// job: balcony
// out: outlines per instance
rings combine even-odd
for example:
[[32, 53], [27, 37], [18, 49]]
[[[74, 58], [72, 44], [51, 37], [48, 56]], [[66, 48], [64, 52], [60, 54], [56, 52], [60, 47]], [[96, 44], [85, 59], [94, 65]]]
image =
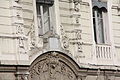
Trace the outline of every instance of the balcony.
[[97, 44], [96, 47], [96, 58], [99, 59], [112, 59], [112, 54], [111, 50], [112, 50], [110, 45], [101, 45]]

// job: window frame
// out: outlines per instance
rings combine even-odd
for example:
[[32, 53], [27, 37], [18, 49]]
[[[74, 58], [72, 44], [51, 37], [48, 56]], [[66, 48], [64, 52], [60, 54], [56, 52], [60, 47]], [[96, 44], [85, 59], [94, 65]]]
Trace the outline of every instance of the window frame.
[[[54, 3], [54, 0], [35, 0], [34, 2], [35, 8], [34, 6], [34, 11], [35, 25], [36, 29], [35, 27], [36, 36], [41, 37], [39, 36], [43, 36], [53, 29], [53, 20], [52, 19], [54, 18], [51, 18], [55, 16], [54, 15], [52, 11], [54, 11], [54, 5], [53, 7]], [[43, 15], [39, 15], [38, 12], [37, 7], [38, 5], [42, 7], [48, 7], [49, 9], [46, 8], [45, 10], [44, 9], [42, 10], [41, 9], [42, 13], [43, 13], [43, 10], [44, 10], [44, 12], [46, 9], [46, 13], [44, 13], [44, 15], [42, 14]], [[45, 14], [47, 15], [49, 13], [49, 14], [46, 18], [42, 17], [46, 15]], [[41, 19], [37, 17], [41, 17], [43, 19], [39, 20]], [[47, 28], [45, 28], [45, 24], [47, 26]], [[45, 19], [47, 22], [45, 23]], [[47, 14], [47, 9], [48, 11], [48, 12]]]
[[[94, 38], [95, 38], [95, 42], [98, 44], [100, 43], [104, 43], [105, 41], [104, 37], [105, 35], [104, 35], [103, 15], [102, 15], [102, 10], [96, 9], [93, 8], [93, 26], [94, 26]], [[102, 31], [99, 32], [99, 29], [101, 29]], [[101, 39], [98, 37], [101, 36]], [[99, 21], [101, 22], [99, 23]], [[101, 34], [100, 33], [101, 32]], [[100, 25], [100, 26], [99, 25]], [[99, 32], [99, 33], [98, 32]]]
[[[51, 30], [51, 19], [50, 19], [52, 16], [50, 16], [50, 8], [51, 6], [47, 4], [39, 4], [39, 3], [36, 3], [36, 11], [37, 11], [37, 23], [38, 23], [38, 29], [40, 29], [38, 30], [38, 34], [40, 36], [44, 35], [46, 33]], [[48, 8], [48, 10], [47, 10], [47, 16], [46, 17], [47, 17], [48, 24], [47, 25], [48, 25], [48, 27], [45, 26], [46, 21], [45, 21], [45, 13], [44, 13], [44, 10], [45, 8]], [[38, 11], [38, 9], [40, 10]], [[45, 30], [46, 27], [46, 30]], [[39, 18], [39, 17], [41, 17]], [[39, 7], [39, 8], [38, 8]], [[41, 18], [41, 19], [40, 19]]]
[[[92, 15], [93, 19], [92, 17], [93, 21], [93, 26], [94, 36], [94, 40], [96, 44], [110, 44], [110, 38], [109, 25], [108, 17], [107, 6], [107, 2], [105, 2], [95, 1], [95, 0], [91, 3], [93, 4], [92, 7]], [[102, 23], [103, 27], [102, 25], [103, 30], [102, 28], [103, 35], [103, 39], [105, 39], [101, 42], [99, 42], [96, 38], [98, 37], [97, 32], [96, 30], [95, 32], [95, 27], [96, 23], [95, 25], [94, 20], [95, 16], [94, 18], [93, 14], [95, 6], [98, 10], [101, 10], [102, 18]], [[100, 4], [100, 5], [99, 6], [99, 4]], [[105, 4], [106, 4], [106, 5], [105, 6]], [[97, 5], [98, 5], [98, 6], [97, 7]], [[102, 5], [103, 5], [103, 6], [102, 7]], [[107, 16], [107, 17], [106, 18], [106, 16]], [[97, 24], [98, 24], [98, 23], [97, 22]]]

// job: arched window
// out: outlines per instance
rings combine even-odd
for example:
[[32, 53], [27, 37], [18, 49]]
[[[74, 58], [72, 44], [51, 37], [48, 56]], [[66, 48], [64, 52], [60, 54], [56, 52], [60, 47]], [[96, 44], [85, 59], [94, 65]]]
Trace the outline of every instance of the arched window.
[[50, 32], [51, 26], [51, 16], [52, 18], [51, 13], [51, 9], [50, 11], [52, 4], [53, 6], [54, 1], [52, 0], [36, 0], [36, 6], [37, 10], [36, 8], [37, 12], [37, 20], [39, 31], [38, 31], [40, 36], [41, 35], [42, 35], [48, 32], [49, 30]]
[[109, 42], [109, 31], [108, 18], [107, 7], [107, 3], [98, 1], [97, 0], [93, 0], [93, 21], [94, 35], [95, 42], [98, 44], [108, 44]]

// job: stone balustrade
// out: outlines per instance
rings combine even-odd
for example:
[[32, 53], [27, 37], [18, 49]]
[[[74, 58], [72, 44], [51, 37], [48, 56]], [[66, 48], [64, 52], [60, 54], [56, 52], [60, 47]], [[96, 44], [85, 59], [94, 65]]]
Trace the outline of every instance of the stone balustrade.
[[96, 58], [99, 59], [99, 58], [106, 59], [112, 59], [112, 54], [111, 50], [112, 50], [110, 45], [96, 45]]

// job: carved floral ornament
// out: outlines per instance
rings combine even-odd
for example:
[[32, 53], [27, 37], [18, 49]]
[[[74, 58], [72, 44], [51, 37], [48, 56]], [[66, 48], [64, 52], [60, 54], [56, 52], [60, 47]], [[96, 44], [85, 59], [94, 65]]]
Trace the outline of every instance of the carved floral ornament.
[[33, 64], [31, 68], [30, 69], [30, 73], [29, 80], [78, 80], [75, 73], [74, 72], [64, 61], [62, 61], [58, 55], [58, 53], [54, 52], [50, 53], [45, 55], [47, 56], [43, 56], [45, 57], [41, 59], [34, 63]]

